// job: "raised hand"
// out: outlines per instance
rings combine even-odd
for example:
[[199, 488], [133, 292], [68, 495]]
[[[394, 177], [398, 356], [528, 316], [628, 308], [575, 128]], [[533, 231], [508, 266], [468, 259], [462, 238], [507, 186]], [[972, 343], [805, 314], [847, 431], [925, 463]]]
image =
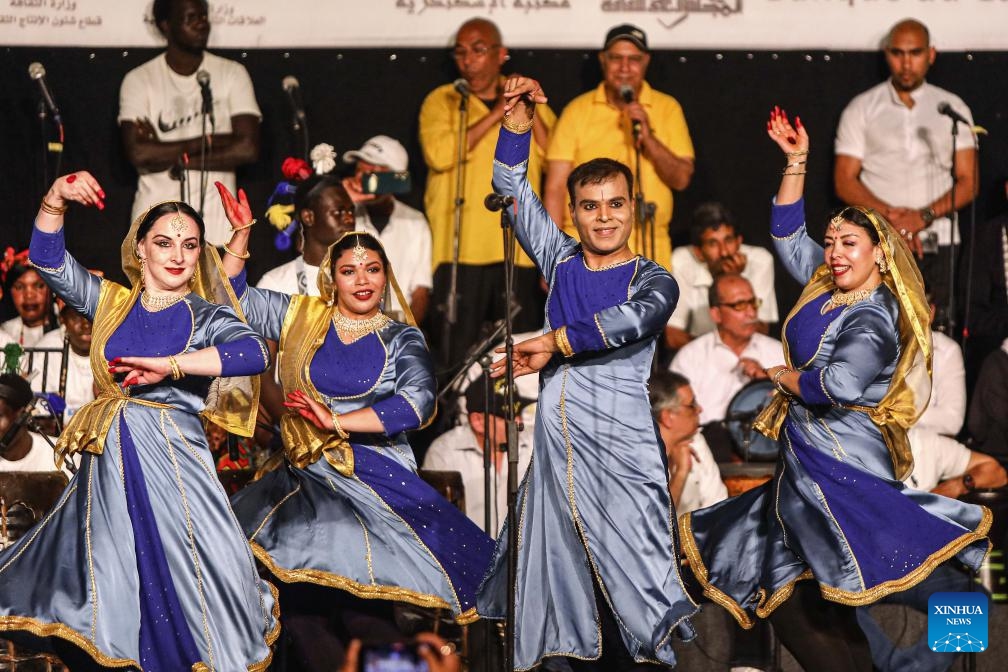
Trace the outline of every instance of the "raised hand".
[[332, 411], [300, 390], [296, 390], [287, 395], [284, 406], [294, 411], [309, 421], [318, 429], [329, 432], [335, 432], [335, 426], [332, 419]]
[[[545, 334], [513, 345], [513, 372], [515, 377], [529, 374], [539, 371], [546, 365], [557, 350], [553, 333]], [[500, 358], [491, 364], [491, 377], [496, 378], [504, 375], [506, 371], [506, 358]], [[506, 352], [503, 346], [496, 349], [498, 353]]]
[[785, 110], [775, 106], [771, 112], [767, 125], [768, 136], [787, 154], [792, 154], [796, 152], [807, 152], [809, 148], [809, 137], [799, 117], [795, 116], [795, 121], [792, 125]]
[[54, 207], [63, 207], [69, 202], [76, 202], [86, 206], [96, 206], [100, 211], [104, 209], [105, 193], [96, 179], [88, 171], [79, 171], [74, 173], [57, 178], [46, 195], [44, 201]]
[[240, 188], [238, 190], [237, 199], [220, 181], [214, 182], [219, 192], [224, 210], [233, 230], [238, 230], [247, 228], [253, 220], [251, 208], [244, 189]]
[[159, 383], [171, 374], [171, 366], [167, 357], [119, 357], [109, 361], [108, 370], [112, 375], [126, 373], [125, 377], [120, 384], [125, 389], [132, 385], [146, 385]]
[[505, 80], [502, 92], [504, 103], [504, 112], [506, 116], [523, 109], [526, 116], [518, 117], [518, 121], [527, 121], [532, 115], [535, 104], [548, 102], [548, 100], [537, 80], [516, 74], [512, 74]]

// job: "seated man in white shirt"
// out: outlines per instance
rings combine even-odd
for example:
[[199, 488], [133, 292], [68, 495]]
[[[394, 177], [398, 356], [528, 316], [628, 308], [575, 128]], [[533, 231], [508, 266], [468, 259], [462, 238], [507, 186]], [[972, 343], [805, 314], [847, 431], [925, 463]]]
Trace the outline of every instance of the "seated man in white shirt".
[[[432, 283], [432, 241], [430, 227], [423, 213], [398, 200], [393, 194], [409, 191], [408, 153], [401, 143], [386, 135], [378, 135], [368, 140], [359, 149], [343, 153], [344, 162], [356, 162], [354, 175], [344, 179], [344, 185], [356, 205], [356, 228], [375, 234], [384, 247], [403, 293], [418, 324], [423, 323], [427, 311]], [[396, 174], [401, 179], [392, 179], [385, 183], [376, 178], [369, 179], [367, 184], [362, 183], [362, 175]], [[386, 312], [397, 310], [397, 302], [393, 296], [393, 304]]]
[[[691, 381], [698, 400], [703, 408], [699, 419], [715, 453], [720, 461], [728, 461], [730, 450], [725, 431], [713, 425], [725, 419], [728, 406], [735, 394], [752, 381], [766, 378], [765, 368], [784, 364], [783, 348], [780, 342], [759, 332], [758, 300], [749, 281], [736, 273], [716, 276], [708, 291], [709, 316], [717, 328], [688, 343], [678, 351], [670, 366], [671, 371], [681, 374]], [[713, 436], [721, 436], [722, 440], [714, 440]]]
[[699, 431], [699, 414], [701, 410], [688, 380], [680, 374], [670, 372], [656, 371], [649, 381], [649, 396], [653, 415], [666, 451], [669, 473], [669, 491], [678, 515], [708, 506], [727, 498], [727, 489], [721, 478], [718, 466], [703, 436]]
[[[469, 386], [466, 392], [467, 422], [443, 434], [433, 442], [426, 453], [422, 468], [430, 470], [458, 471], [462, 476], [466, 507], [466, 515], [491, 536], [496, 536], [506, 518], [507, 508], [507, 478], [506, 427], [505, 416], [507, 405], [502, 379], [494, 381], [489, 405], [480, 379]], [[492, 454], [491, 492], [493, 499], [490, 505], [490, 528], [486, 529], [487, 504], [485, 500], [484, 437], [489, 437]], [[519, 433], [519, 480], [524, 477], [532, 455], [532, 434], [530, 428]]]
[[743, 244], [743, 236], [736, 231], [734, 217], [722, 204], [715, 202], [700, 204], [692, 213], [691, 228], [692, 245], [676, 248], [672, 254], [672, 272], [680, 287], [680, 299], [666, 327], [666, 342], [671, 349], [679, 349], [691, 340], [716, 328], [709, 315], [708, 291], [714, 277], [723, 274], [737, 274], [747, 279], [761, 303], [757, 308], [758, 332], [767, 334], [769, 324], [778, 322], [778, 312], [774, 284], [774, 263], [772, 254], [764, 248]]
[[[64, 305], [60, 313], [60, 319], [64, 327], [65, 335], [59, 331], [48, 332], [36, 346], [42, 348], [63, 348], [65, 338], [69, 345], [65, 389], [62, 395], [65, 406], [63, 413], [64, 421], [68, 420], [78, 409], [95, 398], [94, 382], [90, 359], [90, 352], [92, 333], [92, 322], [68, 305]], [[49, 358], [45, 373], [45, 392], [60, 394], [60, 382], [62, 363], [62, 355]], [[41, 375], [32, 380], [33, 389], [41, 392]]]
[[27, 381], [15, 374], [0, 374], [0, 471], [19, 472], [31, 472], [56, 471], [54, 451], [41, 435], [29, 431], [24, 424], [18, 422], [19, 417], [26, 406], [31, 402], [33, 394]]
[[[958, 343], [944, 333], [932, 329], [933, 358], [932, 373], [932, 392], [928, 405], [916, 424], [916, 428], [925, 428], [946, 436], [955, 437], [962, 428], [966, 413], [966, 377], [963, 353]], [[936, 307], [929, 295], [932, 324], [935, 319]]]

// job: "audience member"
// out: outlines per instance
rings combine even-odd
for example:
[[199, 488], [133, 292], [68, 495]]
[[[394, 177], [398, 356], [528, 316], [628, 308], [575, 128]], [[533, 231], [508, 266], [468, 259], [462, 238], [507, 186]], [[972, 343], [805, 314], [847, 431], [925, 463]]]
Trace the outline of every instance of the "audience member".
[[[236, 190], [234, 168], [257, 160], [259, 153], [259, 122], [261, 114], [256, 101], [251, 80], [243, 65], [205, 51], [210, 31], [209, 10], [206, 0], [154, 0], [152, 8], [154, 23], [168, 43], [166, 51], [127, 73], [121, 84], [118, 119], [127, 156], [140, 174], [131, 214], [134, 219], [156, 202], [179, 198], [202, 212], [206, 227], [206, 240], [215, 245], [225, 244], [230, 237], [230, 228], [213, 185], [220, 180], [232, 192]], [[203, 110], [205, 95], [213, 99], [207, 130], [212, 135], [204, 141]], [[200, 168], [204, 165], [208, 171], [201, 184]], [[208, 77], [205, 91], [199, 81], [204, 75]], [[179, 177], [184, 177], [184, 187], [180, 187]]]
[[1008, 403], [1008, 338], [999, 349], [989, 354], [982, 365], [969, 408], [967, 425], [977, 450], [995, 457], [1004, 464], [1008, 464]]
[[[432, 229], [433, 295], [428, 315], [429, 335], [433, 349], [443, 364], [459, 364], [468, 348], [476, 341], [484, 324], [503, 318], [507, 308], [504, 299], [503, 241], [499, 214], [484, 208], [484, 199], [490, 189], [495, 146], [504, 110], [502, 66], [509, 56], [497, 26], [487, 19], [473, 18], [459, 28], [454, 41], [453, 59], [468, 92], [465, 98], [468, 114], [463, 165], [458, 165], [458, 136], [463, 98], [456, 84], [445, 84], [433, 90], [422, 103], [419, 120], [419, 133], [428, 172], [424, 206]], [[515, 331], [528, 331], [540, 327], [545, 303], [537, 272], [527, 255], [518, 248], [514, 281], [515, 299], [521, 310], [515, 317]], [[538, 105], [533, 123], [533, 142], [528, 173], [534, 189], [538, 189], [543, 157], [555, 116], [547, 105]], [[456, 322], [450, 325], [446, 317], [455, 244], [458, 250]], [[457, 241], [454, 234], [456, 198], [461, 197], [461, 225]], [[461, 194], [455, 194], [460, 170], [464, 179]]]
[[53, 293], [26, 259], [22, 261], [15, 259], [7, 269], [3, 284], [4, 295], [9, 296], [18, 315], [0, 324], [7, 341], [16, 343], [25, 348], [35, 346], [45, 333], [57, 329], [59, 325], [53, 307]]
[[906, 485], [915, 489], [939, 494], [954, 499], [972, 490], [998, 488], [1008, 484], [1008, 476], [1005, 469], [992, 456], [971, 450], [954, 439], [915, 424], [908, 434], [914, 465], [913, 471], [904, 481]]
[[[966, 413], [966, 377], [962, 350], [957, 342], [940, 331], [932, 329], [933, 360], [932, 367], [932, 391], [928, 405], [915, 426], [954, 438], [962, 428]], [[931, 304], [932, 323], [935, 315], [935, 305]]]
[[[671, 258], [671, 242], [669, 231], [673, 202], [672, 190], [684, 190], [689, 185], [694, 169], [694, 149], [680, 104], [675, 98], [655, 90], [645, 79], [650, 61], [650, 53], [645, 32], [633, 25], [620, 25], [611, 29], [606, 36], [603, 48], [598, 54], [603, 80], [596, 88], [575, 98], [563, 110], [547, 150], [547, 176], [543, 203], [554, 222], [573, 237], [577, 237], [567, 206], [567, 179], [574, 167], [592, 158], [609, 157], [635, 169], [635, 147], [640, 150], [640, 175], [635, 175], [645, 200], [655, 205], [653, 242], [646, 227], [639, 227], [631, 237], [633, 251], [649, 257], [667, 267]], [[632, 185], [631, 192], [637, 193], [637, 185]]]
[[24, 425], [18, 426], [18, 419], [24, 409], [32, 400], [33, 394], [27, 381], [14, 373], [0, 374], [0, 471], [35, 472], [56, 471], [54, 451], [41, 435], [30, 431]]
[[680, 299], [666, 329], [666, 342], [672, 349], [679, 349], [689, 341], [714, 329], [709, 310], [708, 291], [714, 276], [721, 274], [738, 274], [749, 281], [757, 298], [761, 301], [757, 314], [759, 321], [757, 328], [760, 333], [767, 334], [769, 324], [779, 321], [774, 282], [774, 262], [772, 254], [765, 248], [743, 244], [743, 236], [737, 232], [734, 216], [723, 204], [715, 202], [700, 204], [692, 213], [690, 228], [692, 245], [673, 250], [671, 259], [672, 271], [680, 287]]
[[[488, 436], [492, 452], [492, 472], [491, 493], [495, 496], [491, 506], [491, 529], [485, 531], [494, 537], [507, 517], [507, 486], [506, 419], [507, 401], [502, 379], [496, 380], [492, 387], [492, 396], [488, 405], [482, 381], [478, 379], [466, 389], [467, 418], [465, 422], [436, 438], [427, 451], [423, 464], [423, 469], [457, 471], [462, 475], [465, 497], [466, 515], [483, 529], [487, 504], [485, 500], [484, 438]], [[532, 455], [532, 434], [530, 430], [519, 433], [519, 480], [524, 477]], [[489, 424], [485, 422], [485, 412], [489, 412]]]
[[63, 348], [65, 340], [68, 345], [68, 354], [65, 383], [61, 387], [62, 356], [50, 357], [48, 366], [45, 373], [45, 392], [61, 394], [66, 406], [62, 414], [65, 422], [81, 407], [95, 398], [94, 381], [90, 358], [90, 352], [92, 337], [92, 322], [68, 305], [64, 305], [60, 313], [60, 317], [65, 333], [57, 330], [49, 333], [37, 344], [41, 348]]
[[653, 415], [663, 442], [668, 460], [669, 478], [669, 491], [675, 505], [677, 515], [700, 508], [707, 507], [728, 497], [727, 489], [721, 478], [718, 466], [703, 435], [699, 431], [699, 415], [702, 410], [686, 377], [676, 373], [657, 371], [652, 376], [649, 383], [649, 394]]
[[[854, 98], [842, 113], [836, 135], [834, 183], [837, 194], [845, 204], [870, 207], [882, 213], [920, 255], [919, 263], [927, 286], [931, 289], [941, 314], [949, 305], [949, 278], [953, 241], [958, 242], [959, 231], [953, 231], [949, 214], [971, 202], [976, 194], [975, 146], [970, 110], [958, 96], [926, 82], [925, 77], [937, 55], [926, 26], [913, 19], [905, 19], [892, 26], [882, 46], [891, 77]], [[955, 206], [951, 202], [952, 135], [950, 119], [937, 110], [944, 103], [969, 121], [959, 125], [956, 140], [956, 173]]]
[[725, 419], [726, 410], [733, 396], [749, 382], [766, 378], [765, 369], [784, 364], [783, 348], [779, 341], [758, 332], [758, 301], [748, 280], [738, 274], [726, 274], [715, 277], [709, 289], [709, 314], [716, 328], [683, 346], [672, 361], [670, 368], [690, 380], [703, 409], [699, 421], [704, 425]]
[[[396, 273], [397, 280], [417, 323], [422, 323], [427, 311], [432, 283], [431, 231], [424, 214], [399, 200], [391, 193], [378, 193], [364, 188], [360, 180], [364, 174], [404, 173], [408, 170], [409, 158], [406, 149], [396, 140], [384, 134], [370, 138], [360, 149], [343, 153], [344, 162], [356, 162], [354, 175], [343, 180], [343, 184], [355, 205], [356, 228], [373, 234], [380, 240]], [[402, 313], [393, 292], [391, 305], [385, 312]], [[403, 319], [393, 314], [394, 319]]]

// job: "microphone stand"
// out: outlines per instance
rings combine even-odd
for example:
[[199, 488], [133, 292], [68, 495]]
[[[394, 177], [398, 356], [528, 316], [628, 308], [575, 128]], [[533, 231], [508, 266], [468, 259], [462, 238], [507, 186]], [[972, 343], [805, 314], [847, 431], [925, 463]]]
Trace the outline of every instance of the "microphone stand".
[[955, 296], [956, 266], [956, 256], [957, 250], [956, 237], [958, 233], [958, 211], [956, 205], [956, 194], [958, 183], [958, 179], [956, 171], [957, 163], [957, 138], [958, 120], [953, 116], [951, 128], [952, 140], [951, 168], [950, 209], [949, 213], [950, 225], [950, 252], [948, 272], [949, 288], [946, 308], [947, 312], [946, 318], [948, 327], [948, 333], [954, 337], [956, 330], [956, 301]]
[[201, 108], [202, 127], [201, 138], [200, 175], [199, 183], [200, 187], [200, 196], [198, 213], [202, 219], [204, 211], [208, 178], [207, 166], [208, 154], [212, 154], [212, 144], [209, 140], [208, 129], [208, 121], [211, 136], [215, 131], [215, 121], [212, 109], [212, 102], [208, 98], [207, 89], [203, 89], [203, 102]]
[[[496, 505], [496, 496], [491, 500], [491, 478], [496, 486], [496, 481], [491, 450], [496, 448], [491, 445], [490, 434], [490, 406], [493, 392], [490, 371], [491, 358], [488, 352], [481, 360], [483, 372], [484, 390], [483, 437], [482, 447], [483, 453], [484, 483], [484, 529], [487, 535], [495, 537], [495, 531], [492, 527], [491, 501]], [[483, 629], [484, 655], [484, 672], [491, 672], [491, 628], [487, 625]]]
[[[972, 317], [971, 302], [972, 302], [973, 284], [974, 262], [976, 242], [976, 199], [974, 198], [970, 205], [969, 232], [969, 243], [966, 262], [966, 284], [964, 294], [964, 312], [961, 344], [964, 358], [966, 357], [966, 352], [970, 335], [969, 329]], [[974, 166], [974, 184], [977, 184], [980, 146], [978, 133], [974, 130], [973, 134], [977, 149]]]
[[654, 203], [646, 201], [643, 193], [641, 171], [641, 151], [639, 146], [640, 134], [640, 127], [635, 125], [633, 131], [635, 162], [634, 187], [634, 196], [637, 230], [636, 239], [638, 243], [636, 251], [654, 261], [656, 254], [655, 229], [656, 207]]
[[452, 257], [448, 293], [443, 307], [444, 317], [442, 350], [443, 362], [446, 366], [451, 364], [451, 346], [453, 330], [458, 318], [458, 273], [460, 238], [462, 222], [462, 209], [465, 201], [463, 193], [465, 182], [466, 158], [467, 152], [466, 137], [468, 125], [468, 93], [460, 95], [459, 108], [459, 121], [457, 133], [456, 173], [453, 218]]

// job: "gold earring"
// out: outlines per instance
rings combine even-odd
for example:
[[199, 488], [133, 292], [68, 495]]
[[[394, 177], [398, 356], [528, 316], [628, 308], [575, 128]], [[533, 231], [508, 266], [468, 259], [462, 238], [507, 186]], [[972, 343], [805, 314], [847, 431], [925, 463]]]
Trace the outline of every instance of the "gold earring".
[[145, 257], [139, 257], [140, 275], [139, 281], [141, 286], [145, 285]]
[[879, 268], [880, 273], [885, 274], [888, 270], [888, 264], [884, 255], [885, 254], [880, 254], [876, 257], [875, 261]]

